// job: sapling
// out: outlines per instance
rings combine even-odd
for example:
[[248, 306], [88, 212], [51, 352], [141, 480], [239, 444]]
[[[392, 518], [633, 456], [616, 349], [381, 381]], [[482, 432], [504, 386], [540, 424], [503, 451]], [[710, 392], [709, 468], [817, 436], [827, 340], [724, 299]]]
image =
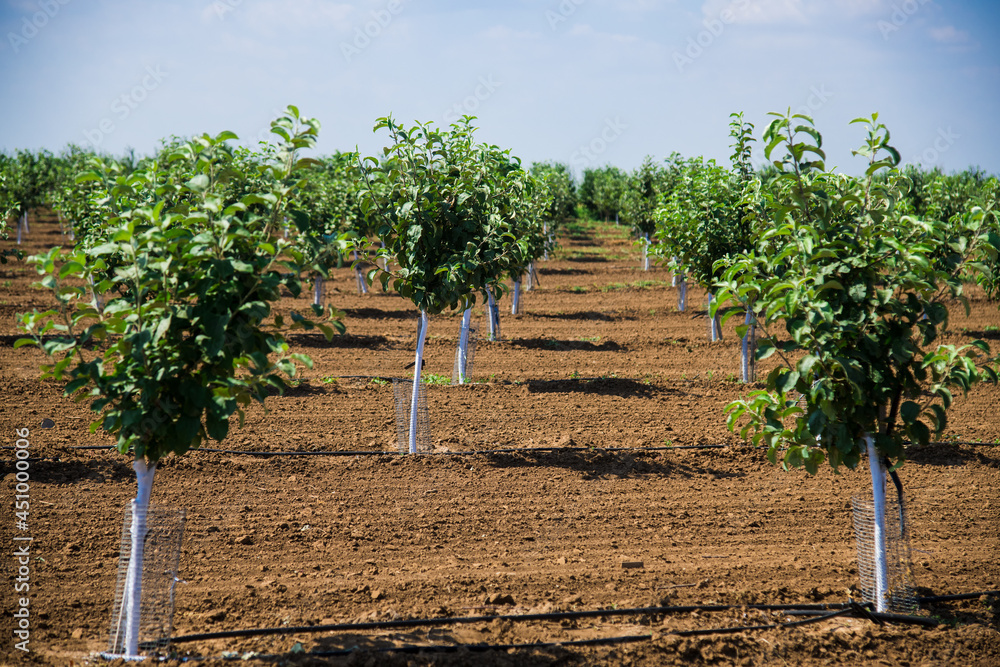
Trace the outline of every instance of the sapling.
[[496, 283], [521, 261], [522, 251], [515, 231], [520, 198], [530, 195], [530, 179], [509, 152], [473, 142], [472, 117], [465, 117], [445, 131], [420, 123], [408, 129], [388, 117], [377, 120], [375, 130], [388, 129], [391, 143], [379, 158], [369, 157], [364, 160], [364, 185], [360, 193], [362, 210], [372, 221], [379, 245], [358, 238], [351, 247], [374, 261], [366, 280], [379, 279], [385, 291], [391, 285], [402, 297], [410, 299], [420, 312], [410, 420], [409, 452], [416, 452], [417, 409], [424, 343], [429, 317], [450, 309], [468, 310], [475, 302], [477, 292], [484, 291], [492, 298]]
[[655, 214], [660, 198], [667, 188], [666, 174], [663, 168], [654, 161], [651, 156], [646, 156], [642, 164], [627, 177], [620, 199], [620, 206], [622, 218], [632, 229], [634, 237], [639, 239], [643, 247], [643, 262], [644, 270], [649, 270], [649, 260], [648, 255], [650, 235], [656, 230]]
[[[745, 417], [740, 433], [767, 447], [769, 460], [776, 462], [780, 452], [784, 467], [802, 467], [814, 474], [822, 462], [854, 469], [864, 457], [869, 460], [876, 510], [876, 608], [884, 610], [888, 602], [885, 550], [884, 476], [905, 462], [904, 444], [927, 445], [932, 433], [944, 430], [954, 388], [968, 391], [977, 381], [997, 382], [997, 367], [986, 356], [990, 347], [979, 339], [966, 346], [933, 345], [949, 322], [948, 302], [966, 303], [964, 280], [982, 270], [981, 258], [998, 256], [1000, 237], [987, 226], [988, 211], [976, 206], [947, 223], [904, 216], [894, 208], [908, 185], [896, 168], [900, 158], [877, 114], [853, 122], [867, 125], [867, 141], [854, 153], [868, 158], [865, 174], [859, 178], [827, 171], [821, 137], [807, 115], [777, 114], [765, 133], [765, 155], [779, 171], [752, 205], [753, 249], [717, 263], [724, 271], [714, 310], [732, 302], [755, 314], [753, 321], [736, 328], [743, 336], [755, 323], [763, 333], [757, 360], [777, 354], [781, 363], [766, 376], [765, 387], [726, 407], [731, 430]], [[781, 160], [770, 157], [780, 145], [787, 153]], [[784, 336], [773, 329], [781, 322]]]
[[[181, 203], [167, 207], [161, 197], [166, 187], [154, 165], [141, 165], [127, 180], [104, 183], [107, 193], [103, 242], [67, 251], [58, 247], [31, 259], [57, 307], [21, 315], [21, 326], [31, 337], [18, 340], [16, 346], [37, 344], [54, 362], [43, 367], [42, 379], [66, 380], [65, 395], [93, 396], [90, 408], [101, 416], [91, 425], [117, 437], [117, 451], [132, 457], [138, 488], [131, 506], [131, 549], [124, 600], [124, 655], [137, 656], [146, 518], [158, 461], [170, 454], [181, 455], [210, 439], [221, 441], [229, 434], [229, 418], [253, 400], [263, 402], [269, 391], [286, 387], [281, 376], [295, 374], [295, 362], [312, 365], [307, 357], [290, 353], [283, 336], [264, 323], [284, 287], [296, 296], [301, 290], [301, 255], [280, 237], [280, 218], [305, 161], [296, 159], [297, 150], [314, 145], [318, 122], [300, 118], [295, 106], [271, 125], [282, 141], [277, 160], [259, 165], [266, 189], [243, 196], [237, 203], [222, 207], [225, 180], [237, 177], [227, 142], [237, 137], [229, 132], [198, 137], [177, 147], [173, 159], [184, 164], [187, 177], [175, 190]], [[107, 300], [102, 312], [91, 302], [90, 285]], [[294, 313], [292, 328], [312, 328], [314, 323]], [[81, 181], [102, 181], [100, 172], [81, 174]], [[90, 356], [94, 341], [103, 341], [102, 353]], [[317, 325], [330, 338], [334, 333], [329, 324]], [[274, 316], [274, 327], [284, 326], [281, 316]]]

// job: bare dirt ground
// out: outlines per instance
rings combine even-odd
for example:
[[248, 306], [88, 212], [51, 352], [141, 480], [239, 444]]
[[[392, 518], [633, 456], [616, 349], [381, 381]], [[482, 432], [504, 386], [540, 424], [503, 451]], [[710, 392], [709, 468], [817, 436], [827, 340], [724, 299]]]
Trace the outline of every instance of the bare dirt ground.
[[[267, 413], [256, 407], [217, 452], [198, 452], [163, 462], [155, 477], [153, 504], [187, 509], [172, 635], [404, 619], [725, 604], [728, 610], [526, 621], [488, 619], [462, 624], [205, 640], [177, 643], [166, 663], [231, 664], [223, 655], [245, 658], [246, 664], [332, 665], [1000, 665], [1000, 602], [994, 597], [925, 605], [922, 614], [941, 622], [935, 629], [842, 617], [800, 627], [683, 637], [674, 632], [783, 622], [789, 617], [745, 605], [847, 602], [859, 584], [850, 502], [870, 485], [867, 470], [807, 473], [777, 468], [725, 429], [724, 406], [744, 393], [732, 320], [719, 343], [708, 343], [703, 291], [691, 289], [688, 312], [680, 312], [666, 270], [640, 271], [638, 252], [614, 224], [572, 227], [556, 257], [540, 264], [540, 287], [525, 295], [521, 316], [502, 315], [502, 343], [479, 342], [471, 386], [428, 385], [433, 453], [398, 456], [392, 386], [376, 378], [404, 377], [415, 347], [417, 315], [410, 304], [391, 294], [358, 295], [350, 269], [338, 270], [326, 286], [326, 299], [345, 311], [348, 334], [328, 343], [314, 336], [292, 335], [292, 346], [316, 360], [295, 389], [269, 400]], [[13, 314], [47, 306], [46, 294], [31, 289], [32, 271], [21, 262], [0, 267], [0, 411], [1, 543], [0, 665], [81, 665], [107, 647], [124, 509], [136, 488], [129, 462], [115, 452], [74, 448], [110, 444], [108, 436], [90, 433], [87, 406], [62, 397], [59, 385], [38, 381], [39, 352], [12, 346], [18, 336]], [[1000, 389], [986, 385], [956, 400], [942, 444], [914, 452], [900, 472], [909, 502], [914, 578], [919, 596], [1000, 590]], [[14, 536], [31, 536], [30, 653], [14, 650]], [[971, 317], [955, 308], [949, 343], [980, 337], [1000, 346], [1000, 310], [973, 292]], [[14, 429], [29, 428], [32, 455], [29, 530], [14, 527]], [[460, 318], [431, 318], [425, 374], [450, 377]], [[25, 247], [32, 253], [61, 242], [58, 223], [45, 217], [33, 225]], [[380, 653], [390, 646], [489, 644], [500, 648], [417, 653]], [[636, 636], [628, 643], [580, 647], [566, 642]], [[343, 455], [261, 457], [247, 452], [335, 452]], [[306, 297], [281, 302], [284, 311], [307, 308]], [[345, 658], [309, 655], [356, 648]], [[482, 306], [475, 315], [486, 332]]]

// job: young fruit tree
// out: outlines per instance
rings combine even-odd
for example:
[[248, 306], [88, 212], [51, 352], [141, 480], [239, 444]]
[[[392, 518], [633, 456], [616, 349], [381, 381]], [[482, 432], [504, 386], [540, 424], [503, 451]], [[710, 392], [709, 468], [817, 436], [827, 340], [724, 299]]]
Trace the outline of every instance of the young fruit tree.
[[531, 164], [530, 173], [536, 183], [536, 191], [545, 193], [538, 214], [542, 222], [543, 232], [547, 238], [548, 246], [542, 255], [547, 261], [549, 252], [555, 249], [557, 234], [564, 223], [575, 216], [578, 197], [577, 191], [569, 165], [557, 162], [536, 162]]
[[[420, 313], [408, 436], [409, 452], [416, 453], [417, 409], [428, 316], [455, 309], [467, 311], [475, 302], [478, 291], [493, 294], [494, 286], [522, 253], [522, 242], [514, 235], [514, 221], [505, 213], [514, 210], [510, 200], [524, 196], [529, 178], [509, 152], [474, 143], [472, 120], [468, 115], [445, 131], [420, 122], [408, 128], [387, 117], [378, 119], [374, 131], [388, 130], [391, 139], [381, 158], [365, 158], [366, 183], [361, 192], [363, 212], [373, 220], [380, 246], [356, 240], [354, 247], [374, 264], [367, 277], [370, 284], [377, 276], [385, 290], [391, 287], [403, 297], [411, 300]], [[497, 169], [497, 160], [507, 162], [506, 169]]]
[[[886, 607], [884, 485], [886, 472], [904, 464], [906, 442], [926, 446], [933, 431], [943, 431], [954, 388], [965, 391], [981, 380], [997, 381], [997, 371], [982, 340], [964, 346], [934, 345], [949, 321], [948, 301], [966, 303], [963, 283], [984, 258], [997, 257], [1000, 238], [987, 227], [988, 212], [976, 206], [948, 224], [900, 215], [895, 208], [908, 184], [896, 169], [900, 158], [877, 114], [853, 122], [867, 125], [867, 141], [854, 153], [868, 159], [863, 178], [826, 171], [821, 137], [808, 116], [775, 114], [764, 134], [766, 156], [779, 171], [756, 203], [752, 250], [718, 263], [724, 272], [714, 310], [732, 303], [743, 309], [756, 304], [762, 336], [758, 360], [777, 354], [782, 362], [767, 376], [766, 387], [728, 405], [728, 426], [767, 448], [769, 460], [815, 473], [822, 462], [853, 469], [868, 455], [875, 502], [876, 605], [881, 612]], [[779, 148], [787, 153], [780, 159], [771, 158]]]
[[651, 156], [646, 156], [642, 164], [627, 177], [621, 196], [619, 207], [622, 221], [631, 227], [635, 236], [642, 244], [644, 270], [649, 270], [650, 266], [649, 248], [652, 235], [657, 227], [655, 213], [661, 196], [666, 189], [665, 170], [655, 162]]
[[[314, 276], [314, 304], [321, 304], [323, 281], [332, 267], [343, 265], [346, 251], [340, 239], [352, 237], [366, 237], [372, 232], [367, 218], [361, 210], [358, 193], [362, 182], [357, 153], [351, 152], [335, 152], [310, 170], [296, 197], [291, 217], [298, 232], [297, 245], [310, 260], [310, 268]], [[359, 293], [367, 293], [367, 285], [360, 267], [355, 267]]]
[[[655, 243], [651, 249], [654, 254], [666, 258], [675, 275], [689, 276], [708, 291], [709, 310], [713, 302], [715, 282], [723, 270], [715, 265], [718, 261], [748, 250], [750, 246], [750, 226], [746, 208], [742, 203], [744, 189], [753, 182], [753, 171], [749, 162], [752, 125], [743, 122], [741, 114], [734, 114], [734, 120], [730, 123], [731, 135], [735, 139], [734, 170], [729, 170], [713, 161], [698, 157], [685, 160], [672, 158], [668, 170], [672, 187], [661, 196], [661, 203], [654, 214], [656, 222]], [[709, 339], [713, 342], [721, 340], [721, 325], [717, 315], [709, 318]], [[745, 341], [744, 368], [746, 368], [747, 346]], [[748, 374], [744, 371], [744, 381], [749, 381]]]
[[[125, 593], [124, 654], [138, 655], [138, 627], [146, 517], [157, 463], [168, 454], [181, 455], [209, 439], [221, 441], [229, 434], [230, 417], [254, 400], [262, 403], [269, 392], [286, 388], [281, 375], [294, 376], [297, 362], [310, 365], [308, 357], [290, 353], [280, 329], [284, 324], [277, 314], [270, 325], [265, 323], [282, 287], [297, 295], [301, 288], [298, 269], [301, 255], [277, 234], [289, 198], [309, 160], [296, 158], [299, 150], [313, 146], [319, 124], [291, 107], [271, 127], [282, 138], [276, 159], [258, 174], [267, 187], [224, 206], [222, 192], [234, 174], [228, 140], [237, 138], [231, 132], [197, 137], [179, 147], [171, 159], [188, 164], [188, 179], [171, 187], [156, 177], [163, 173], [148, 164], [109, 185], [104, 242], [68, 251], [58, 247], [31, 259], [56, 302], [55, 309], [21, 315], [21, 326], [29, 335], [15, 345], [37, 344], [54, 362], [42, 367], [42, 377], [66, 381], [65, 394], [92, 398], [90, 408], [101, 416], [90, 426], [116, 436], [118, 452], [132, 457], [139, 487], [132, 505], [132, 547]], [[106, 303], [101, 313], [91, 305], [87, 284], [93, 278]], [[334, 329], [293, 314], [292, 328], [318, 327], [330, 338]], [[89, 173], [80, 180], [99, 179], [99, 174]], [[168, 206], [164, 196], [167, 192], [175, 203]]]

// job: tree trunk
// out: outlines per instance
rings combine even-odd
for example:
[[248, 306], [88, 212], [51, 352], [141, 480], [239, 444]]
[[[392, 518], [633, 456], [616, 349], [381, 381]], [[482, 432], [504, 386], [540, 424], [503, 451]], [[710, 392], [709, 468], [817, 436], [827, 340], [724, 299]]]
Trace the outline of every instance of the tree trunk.
[[515, 315], [519, 314], [520, 310], [521, 277], [517, 277], [513, 282], [512, 304], [511, 309], [511, 314]]
[[131, 539], [131, 550], [125, 588], [125, 606], [126, 624], [124, 650], [126, 656], [139, 656], [138, 643], [139, 639], [144, 551], [147, 528], [147, 516], [156, 464], [147, 466], [145, 459], [137, 458], [132, 464], [137, 476], [137, 496], [131, 503], [132, 517], [130, 533]]
[[487, 289], [487, 312], [489, 323], [489, 335], [491, 341], [500, 341], [500, 332], [499, 309], [491, 290]]
[[415, 362], [414, 380], [411, 395], [411, 403], [409, 429], [409, 453], [414, 454], [417, 450], [416, 438], [417, 434], [419, 397], [421, 387], [420, 381], [424, 347], [428, 322], [428, 317], [425, 310], [421, 310]]
[[[367, 282], [360, 267], [355, 268], [358, 286], [359, 294], [368, 294], [368, 289]], [[356, 250], [352, 252], [355, 262], [358, 261], [358, 255]]]
[[750, 326], [742, 340], [742, 381], [748, 384], [755, 381], [756, 328], [752, 308], [748, 305], [746, 311], [745, 324]]
[[678, 289], [678, 312], [685, 312], [686, 308], [687, 290], [687, 285], [685, 276], [682, 274], [677, 277]]
[[720, 320], [719, 322], [718, 312], [714, 317], [711, 312], [711, 311], [714, 300], [714, 296], [710, 291], [708, 294], [708, 306], [709, 334], [710, 342], [716, 342], [722, 339]]
[[465, 310], [463, 314], [458, 345], [457, 359], [458, 377], [458, 384], [464, 384], [466, 380], [468, 357], [468, 348], [470, 332], [471, 316], [471, 307]]
[[872, 480], [874, 524], [873, 528], [875, 585], [875, 603], [877, 612], [887, 612], [888, 593], [887, 589], [888, 575], [886, 548], [885, 485], [886, 471], [881, 457], [876, 450], [873, 438], [866, 432], [863, 437], [866, 444], [868, 454]]
[[314, 305], [320, 306], [322, 305], [323, 283], [323, 277], [320, 275], [316, 275], [314, 282]]

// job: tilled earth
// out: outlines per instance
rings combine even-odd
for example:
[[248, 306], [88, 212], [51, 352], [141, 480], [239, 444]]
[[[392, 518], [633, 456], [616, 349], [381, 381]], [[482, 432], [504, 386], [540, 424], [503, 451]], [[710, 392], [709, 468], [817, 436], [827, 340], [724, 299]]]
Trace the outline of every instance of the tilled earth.
[[[195, 656], [208, 666], [242, 658], [247, 664], [338, 665], [773, 664], [1000, 665], [1000, 599], [993, 597], [925, 604], [919, 614], [940, 621], [936, 629], [842, 617], [800, 627], [680, 636], [679, 631], [743, 627], [802, 619], [746, 605], [838, 603], [860, 598], [851, 501], [871, 484], [866, 470], [783, 471], [725, 429], [725, 404], [742, 396], [734, 317], [718, 343], [708, 343], [704, 291], [690, 290], [688, 312], [677, 312], [677, 294], [665, 270], [640, 271], [638, 252], [615, 225], [573, 226], [555, 257], [539, 264], [539, 286], [524, 295], [522, 315], [502, 315], [502, 342], [479, 341], [470, 385], [449, 387], [460, 318], [446, 315], [432, 318], [425, 357], [432, 451], [411, 457], [398, 455], [392, 378], [405, 377], [415, 349], [417, 313], [394, 294], [358, 295], [352, 271], [339, 269], [326, 285], [325, 299], [344, 311], [348, 333], [330, 343], [312, 335], [292, 334], [290, 344], [316, 361], [291, 391], [249, 411], [246, 424], [220, 445], [161, 463], [154, 486], [153, 505], [187, 509], [175, 594], [174, 637], [223, 631], [417, 619], [607, 610], [607, 616], [531, 620], [481, 618], [475, 622], [181, 641], [171, 647], [167, 665]], [[3, 581], [0, 664], [75, 665], [90, 661], [108, 645], [125, 506], [136, 490], [128, 460], [107, 450], [111, 438], [90, 431], [88, 406], [63, 397], [59, 385], [37, 380], [42, 356], [33, 348], [15, 349], [16, 313], [48, 306], [46, 293], [31, 289], [31, 268], [16, 262], [0, 267], [0, 367], [3, 499], [0, 526]], [[984, 385], [955, 401], [941, 444], [914, 451], [900, 473], [906, 493], [912, 551], [911, 577], [919, 596], [1000, 590], [1000, 389]], [[30, 654], [15, 650], [13, 637], [16, 536], [30, 536]], [[972, 290], [972, 315], [955, 308], [947, 343], [982, 338], [1000, 346], [998, 306]], [[15, 525], [14, 431], [30, 428], [30, 515], [26, 531]], [[58, 223], [44, 217], [33, 225], [25, 247], [32, 253], [61, 242]], [[635, 607], [716, 604], [728, 609], [679, 613], [627, 613]], [[448, 652], [381, 652], [381, 648], [464, 645]], [[634, 641], [586, 646], [568, 642], [632, 636]], [[280, 310], [306, 309], [304, 298], [283, 300]], [[309, 456], [261, 456], [268, 452], [310, 452]], [[481, 335], [486, 329], [482, 306], [475, 309]], [[309, 655], [355, 649], [347, 657]]]

